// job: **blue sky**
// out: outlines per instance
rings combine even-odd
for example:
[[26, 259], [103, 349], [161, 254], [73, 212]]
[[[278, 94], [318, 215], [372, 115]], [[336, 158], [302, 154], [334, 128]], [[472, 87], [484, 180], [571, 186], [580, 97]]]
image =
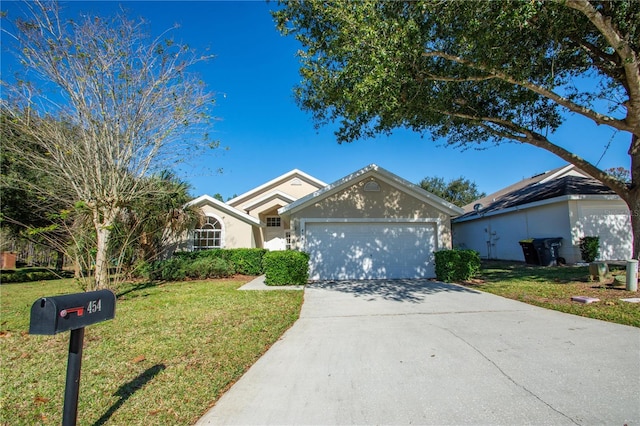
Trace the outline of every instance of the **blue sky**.
[[[282, 36], [276, 29], [269, 11], [278, 6], [275, 2], [253, 1], [90, 1], [63, 2], [69, 17], [77, 16], [79, 11], [110, 15], [122, 5], [132, 19], [142, 17], [149, 22], [152, 33], [157, 35], [176, 23], [181, 26], [173, 35], [204, 54], [207, 48], [216, 58], [194, 69], [216, 95], [214, 114], [218, 119], [214, 125], [212, 135], [228, 150], [214, 150], [210, 155], [197, 158], [193, 166], [182, 171], [182, 177], [191, 184], [193, 196], [220, 193], [226, 199], [247, 191], [269, 180], [296, 168], [329, 183], [370, 164], [374, 163], [414, 183], [427, 176], [438, 176], [450, 179], [462, 176], [475, 182], [481, 191], [491, 193], [522, 179], [566, 164], [563, 160], [543, 150], [525, 145], [508, 143], [481, 150], [470, 149], [461, 151], [400, 128], [392, 136], [338, 145], [331, 126], [316, 130], [309, 115], [298, 108], [292, 95], [293, 87], [300, 81], [296, 52], [300, 47], [295, 38]], [[629, 169], [628, 147], [630, 138], [625, 134], [614, 135], [611, 129], [599, 127], [580, 117], [571, 117], [550, 139], [582, 156], [593, 163], [597, 163], [613, 135], [612, 144], [598, 165], [603, 168], [622, 166]], [[9, 72], [11, 64], [4, 46], [2, 52], [2, 74]], [[3, 0], [1, 8], [10, 12], [18, 4]]]

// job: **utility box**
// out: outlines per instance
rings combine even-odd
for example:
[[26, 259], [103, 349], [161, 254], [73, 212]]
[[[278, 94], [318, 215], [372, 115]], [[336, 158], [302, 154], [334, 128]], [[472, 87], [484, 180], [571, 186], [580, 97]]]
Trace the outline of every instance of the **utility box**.
[[83, 328], [89, 325], [108, 320], [113, 319], [115, 315], [116, 296], [111, 290], [99, 290], [96, 291], [41, 298], [35, 301], [31, 308], [31, 312], [29, 334], [53, 335], [61, 332]]
[[0, 253], [0, 269], [7, 270], [12, 270], [16, 269], [16, 261], [17, 257], [15, 253], [14, 253], [6, 251]]

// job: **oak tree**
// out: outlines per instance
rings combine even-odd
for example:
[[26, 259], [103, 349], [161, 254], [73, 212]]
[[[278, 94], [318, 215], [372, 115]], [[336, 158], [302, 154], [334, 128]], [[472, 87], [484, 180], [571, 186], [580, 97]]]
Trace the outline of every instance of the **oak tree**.
[[[274, 15], [279, 29], [285, 34], [294, 35], [304, 47], [300, 52], [302, 81], [295, 91], [301, 107], [312, 112], [317, 124], [339, 121], [338, 142], [347, 142], [404, 127], [439, 138], [444, 138], [452, 145], [494, 144], [508, 141], [532, 145], [549, 151], [601, 181], [615, 191], [629, 205], [634, 236], [633, 257], [640, 255], [640, 5], [637, 0], [600, 1], [594, 0], [517, 0], [494, 2], [426, 0], [409, 2], [336, 0], [332, 1], [309, 0], [297, 2], [281, 2], [282, 7]], [[596, 124], [629, 135], [628, 151], [631, 180], [630, 184], [584, 159], [585, 155], [598, 141], [582, 140], [583, 153], [570, 150], [554, 139], [554, 131], [561, 127], [569, 114], [581, 115]]]

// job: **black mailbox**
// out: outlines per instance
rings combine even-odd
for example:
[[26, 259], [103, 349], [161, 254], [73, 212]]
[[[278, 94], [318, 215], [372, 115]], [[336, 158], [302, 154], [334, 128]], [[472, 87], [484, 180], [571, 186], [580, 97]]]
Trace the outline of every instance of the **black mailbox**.
[[80, 329], [92, 324], [112, 319], [115, 315], [116, 296], [111, 290], [100, 290], [96, 291], [41, 298], [34, 302], [31, 308], [31, 313], [29, 334], [51, 335], [70, 330]]

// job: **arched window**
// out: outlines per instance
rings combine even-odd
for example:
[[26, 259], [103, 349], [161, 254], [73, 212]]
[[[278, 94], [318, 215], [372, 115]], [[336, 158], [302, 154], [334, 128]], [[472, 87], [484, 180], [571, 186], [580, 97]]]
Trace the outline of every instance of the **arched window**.
[[218, 248], [222, 248], [222, 225], [215, 217], [207, 216], [199, 228], [194, 230], [194, 250], [202, 250]]

